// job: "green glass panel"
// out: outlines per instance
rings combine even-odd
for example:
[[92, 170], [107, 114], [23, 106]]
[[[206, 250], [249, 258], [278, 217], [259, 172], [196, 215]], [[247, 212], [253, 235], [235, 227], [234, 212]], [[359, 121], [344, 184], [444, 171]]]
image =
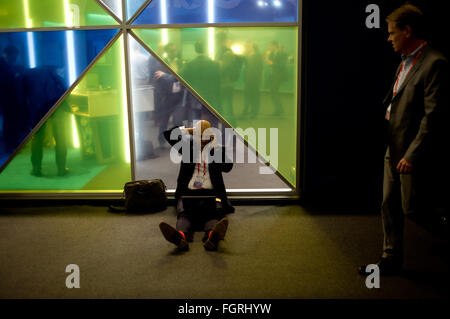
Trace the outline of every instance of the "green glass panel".
[[77, 26], [112, 25], [117, 25], [117, 22], [94, 0], [0, 0], [0, 28], [27, 28], [48, 27]]
[[[256, 141], [243, 136], [255, 149], [273, 165], [284, 178], [294, 186], [296, 182], [297, 126], [297, 99], [298, 27], [235, 27], [231, 28], [137, 29], [133, 31], [164, 61], [168, 55], [166, 48], [176, 48], [180, 55], [169, 64], [181, 77], [194, 90], [219, 114], [234, 128], [253, 129], [258, 133]], [[271, 127], [279, 135], [272, 145], [273, 152], [269, 140]], [[263, 129], [265, 129], [267, 143], [264, 143]]]
[[128, 130], [124, 81], [123, 50], [123, 41], [121, 36], [94, 65], [76, 87], [32, 138], [14, 158], [0, 175], [0, 190], [45, 190], [71, 191], [80, 190], [107, 191], [122, 190], [125, 182], [131, 179]]
[[[169, 70], [135, 40], [133, 36], [129, 35], [129, 52], [131, 89], [133, 105], [134, 135], [134, 148], [136, 157], [134, 177], [138, 180], [161, 178], [169, 189], [176, 189], [179, 168], [178, 157], [171, 155], [171, 148], [162, 133], [171, 127], [183, 125], [193, 127], [195, 120], [204, 119], [210, 121], [212, 127], [217, 129], [216, 136], [220, 143], [227, 147], [229, 157], [234, 163], [232, 171], [223, 176], [225, 184], [228, 190], [259, 189], [291, 190], [276, 174], [261, 174], [260, 170], [266, 171], [267, 167], [258, 160], [253, 150], [249, 149], [235, 134], [229, 135], [233, 131], [223, 129], [226, 125], [215, 116], [193, 96], [178, 81]], [[177, 53], [172, 50], [164, 61], [170, 61]], [[162, 75], [159, 77], [155, 77], [156, 72]]]

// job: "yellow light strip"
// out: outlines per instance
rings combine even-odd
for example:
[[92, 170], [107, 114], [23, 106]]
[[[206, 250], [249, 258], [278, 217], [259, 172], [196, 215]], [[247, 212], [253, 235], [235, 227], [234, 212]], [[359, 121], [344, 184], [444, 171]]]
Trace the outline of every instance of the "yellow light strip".
[[[209, 57], [214, 60], [215, 56], [215, 37], [214, 28], [208, 28], [208, 48]], [[213, 23], [215, 22], [214, 11], [214, 0], [208, 0], [208, 23]]]
[[164, 46], [168, 44], [169, 42], [169, 34], [168, 29], [162, 29], [161, 36], [161, 42]]
[[80, 147], [80, 144], [78, 134], [78, 132], [75, 119], [75, 115], [73, 114], [71, 114], [72, 131], [73, 139], [73, 147], [77, 149], [81, 148]]
[[214, 28], [208, 28], [208, 49], [209, 57], [214, 60], [215, 56], [215, 32]]
[[125, 43], [126, 39], [122, 34], [121, 46], [121, 51], [122, 55], [121, 60], [122, 85], [122, 94], [123, 102], [122, 100], [123, 108], [123, 132], [125, 147], [124, 152], [125, 160], [126, 164], [131, 162], [130, 149], [129, 133], [128, 116], [128, 107], [126, 82], [125, 63]]
[[[34, 37], [32, 32], [27, 32], [27, 40], [28, 50], [29, 64], [30, 68], [35, 68], [36, 66], [36, 59], [35, 52]], [[33, 24], [32, 25], [32, 20], [30, 17], [29, 3], [28, 0], [24, 0], [23, 4], [24, 8], [25, 18], [25, 23], [27, 28], [32, 28]]]
[[28, 0], [24, 0], [23, 2], [25, 14], [25, 23], [27, 28], [31, 28], [32, 26], [32, 20], [30, 18], [29, 6], [29, 2]]

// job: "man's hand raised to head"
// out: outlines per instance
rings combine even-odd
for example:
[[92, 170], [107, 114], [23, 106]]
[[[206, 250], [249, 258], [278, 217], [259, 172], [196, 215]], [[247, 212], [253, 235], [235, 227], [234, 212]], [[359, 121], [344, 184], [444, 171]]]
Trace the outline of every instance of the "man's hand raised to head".
[[161, 71], [157, 71], [154, 73], [154, 77], [158, 80], [164, 75], [165, 75], [165, 73]]
[[413, 170], [413, 164], [407, 161], [408, 160], [404, 159], [405, 158], [401, 159], [397, 166], [397, 171], [401, 174], [410, 174]]

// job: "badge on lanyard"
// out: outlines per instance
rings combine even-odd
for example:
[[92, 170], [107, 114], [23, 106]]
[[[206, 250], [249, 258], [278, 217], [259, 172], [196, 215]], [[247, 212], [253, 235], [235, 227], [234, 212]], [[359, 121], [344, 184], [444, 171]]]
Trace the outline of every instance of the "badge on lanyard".
[[181, 90], [181, 86], [180, 82], [175, 82], [174, 84], [173, 82], [172, 89], [172, 93], [179, 93]]
[[204, 180], [205, 182], [206, 168], [206, 164], [204, 160], [203, 162], [203, 175], [200, 175], [200, 163], [197, 163], [197, 173], [198, 173], [194, 181], [194, 185], [193, 183], [194, 188], [199, 189], [203, 188]]
[[195, 180], [193, 186], [197, 189], [201, 189], [203, 186], [204, 181], [204, 177], [199, 175], [198, 175]]

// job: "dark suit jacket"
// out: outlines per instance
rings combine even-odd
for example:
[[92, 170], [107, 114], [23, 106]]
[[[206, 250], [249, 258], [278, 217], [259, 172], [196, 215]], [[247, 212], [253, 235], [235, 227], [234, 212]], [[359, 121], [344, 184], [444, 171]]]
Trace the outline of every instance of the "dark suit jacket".
[[[388, 142], [390, 157], [394, 167], [403, 158], [417, 166], [426, 162], [437, 154], [438, 150], [448, 146], [442, 143], [447, 132], [443, 131], [448, 124], [443, 122], [448, 117], [449, 101], [449, 77], [448, 62], [443, 55], [434, 50], [427, 45], [399, 89], [397, 95], [393, 97], [393, 85], [384, 102], [386, 109], [390, 103], [392, 105], [389, 123]], [[399, 71], [400, 67], [397, 71], [396, 79]]]
[[200, 55], [185, 65], [185, 67], [181, 70], [180, 74], [189, 84], [197, 92], [211, 105], [216, 106], [220, 101], [220, 79], [221, 77], [219, 65], [218, 63], [203, 55]]
[[[164, 136], [170, 145], [174, 146], [179, 143], [187, 143], [185, 144], [180, 144], [184, 146], [178, 150], [183, 157], [183, 149], [189, 148], [190, 153], [190, 158], [184, 159], [182, 160], [177, 181], [177, 186], [175, 194], [175, 198], [178, 199], [188, 192], [188, 185], [193, 175], [196, 165], [193, 158], [194, 153], [193, 148], [194, 139], [191, 135], [187, 136], [183, 136], [178, 126], [164, 132]], [[234, 209], [229, 201], [227, 197], [226, 190], [223, 180], [222, 173], [231, 171], [233, 164], [232, 162], [226, 160], [225, 147], [219, 145], [218, 147], [211, 149], [209, 156], [208, 167], [211, 180], [216, 196], [221, 199], [222, 205], [225, 213], [230, 213], [234, 212]], [[220, 164], [213, 160], [215, 152], [221, 152], [222, 156]], [[174, 135], [177, 139], [171, 139], [172, 131], [174, 131]]]

